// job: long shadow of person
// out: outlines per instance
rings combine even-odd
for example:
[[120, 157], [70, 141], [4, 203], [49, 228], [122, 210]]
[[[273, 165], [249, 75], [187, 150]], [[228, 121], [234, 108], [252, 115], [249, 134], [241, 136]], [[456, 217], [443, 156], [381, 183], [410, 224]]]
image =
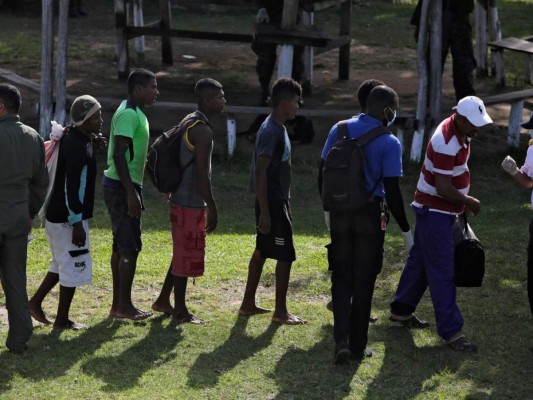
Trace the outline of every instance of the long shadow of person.
[[147, 371], [154, 368], [154, 364], [163, 365], [176, 357], [175, 345], [183, 339], [181, 328], [172, 322], [163, 327], [162, 321], [166, 318], [165, 314], [155, 318], [151, 318], [148, 323], [150, 327], [143, 339], [119, 354], [100, 357], [94, 357], [81, 365], [81, 370], [90, 375], [95, 375], [107, 383], [102, 388], [103, 391], [111, 391], [124, 390], [132, 387], [136, 385], [140, 377]]
[[62, 376], [76, 363], [82, 358], [97, 351], [101, 346], [112, 339], [120, 325], [109, 319], [105, 319], [83, 331], [72, 339], [66, 340], [61, 339], [63, 331], [55, 330], [48, 332], [49, 327], [37, 328], [28, 344], [29, 350], [22, 356], [17, 356], [5, 351], [0, 354], [0, 394], [10, 388], [10, 383], [16, 373], [34, 381], [47, 380]]
[[281, 325], [272, 322], [265, 331], [256, 337], [249, 336], [245, 331], [250, 318], [239, 316], [231, 330], [229, 337], [224, 343], [210, 353], [202, 353], [196, 360], [194, 364], [190, 369], [188, 375], [188, 386], [198, 388], [212, 387], [217, 384], [220, 375], [236, 367], [238, 363], [243, 361], [269, 346], [272, 342], [275, 333]]
[[347, 365], [333, 365], [333, 350], [332, 324], [326, 324], [321, 327], [320, 340], [312, 347], [308, 349], [290, 348], [279, 360], [272, 374], [272, 378], [277, 381], [280, 390], [275, 399], [307, 399], [311, 398], [332, 400], [337, 399], [344, 399], [351, 391], [350, 384], [362, 363], [354, 361]]
[[[433, 392], [439, 384], [439, 380], [434, 378], [443, 374], [447, 375], [455, 373], [464, 359], [466, 354], [460, 354], [449, 349], [444, 345], [440, 344], [420, 347], [416, 345], [413, 336], [415, 332], [404, 328], [387, 325], [377, 325], [374, 330], [373, 341], [379, 342], [381, 337], [384, 345], [382, 365], [378, 375], [368, 385], [365, 399], [409, 399], [414, 398], [424, 392], [429, 393]], [[470, 360], [473, 355], [468, 354], [465, 358]]]

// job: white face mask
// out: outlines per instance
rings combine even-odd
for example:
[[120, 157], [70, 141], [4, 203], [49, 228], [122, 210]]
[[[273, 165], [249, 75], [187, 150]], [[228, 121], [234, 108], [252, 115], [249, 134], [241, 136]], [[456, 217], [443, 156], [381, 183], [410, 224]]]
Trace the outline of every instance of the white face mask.
[[385, 114], [385, 118], [387, 119], [387, 127], [391, 126], [394, 122], [396, 118], [397, 115], [396, 110], [392, 110], [389, 106], [389, 108], [393, 114], [393, 116], [391, 120], [390, 121], [386, 115]]

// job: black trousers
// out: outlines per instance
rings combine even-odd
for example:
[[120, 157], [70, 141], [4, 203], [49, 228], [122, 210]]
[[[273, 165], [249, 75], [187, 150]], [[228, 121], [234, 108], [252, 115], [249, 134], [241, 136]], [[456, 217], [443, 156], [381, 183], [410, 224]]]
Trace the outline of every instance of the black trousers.
[[533, 316], [533, 219], [532, 219], [529, 226], [529, 234], [530, 234], [528, 247], [527, 250], [528, 255], [527, 260], [527, 287], [530, 310]]
[[381, 230], [380, 217], [380, 202], [376, 201], [370, 203], [362, 210], [358, 212], [330, 212], [331, 234], [331, 245], [328, 250], [328, 257], [331, 263], [332, 275], [332, 291], [334, 322], [334, 338], [337, 345], [348, 344], [352, 352], [360, 352], [365, 349], [368, 339], [368, 327], [375, 282], [377, 276], [382, 269], [384, 239], [385, 231]]

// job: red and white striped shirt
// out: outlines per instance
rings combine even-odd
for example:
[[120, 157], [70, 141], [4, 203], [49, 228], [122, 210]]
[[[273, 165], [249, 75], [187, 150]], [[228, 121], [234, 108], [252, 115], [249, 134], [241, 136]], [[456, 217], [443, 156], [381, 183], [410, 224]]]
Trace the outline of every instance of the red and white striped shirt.
[[417, 185], [413, 205], [418, 207], [427, 206], [430, 210], [440, 212], [454, 214], [461, 214], [464, 210], [465, 206], [461, 204], [455, 204], [450, 202], [439, 196], [436, 189], [435, 178], [436, 175], [444, 175], [452, 177], [452, 185], [461, 193], [467, 195], [469, 191], [470, 183], [470, 174], [467, 163], [470, 153], [470, 145], [469, 140], [465, 141], [460, 137], [457, 129], [454, 124], [455, 115], [444, 120], [437, 128], [428, 144], [425, 158]]

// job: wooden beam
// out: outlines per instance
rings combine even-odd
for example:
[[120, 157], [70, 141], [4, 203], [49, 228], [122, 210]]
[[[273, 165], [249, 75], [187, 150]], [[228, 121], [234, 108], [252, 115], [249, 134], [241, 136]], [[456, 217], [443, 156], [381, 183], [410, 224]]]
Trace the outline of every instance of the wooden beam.
[[529, 89], [525, 90], [517, 91], [506, 93], [490, 96], [483, 98], [483, 103], [484, 101], [485, 106], [490, 105], [502, 103], [507, 103], [511, 104], [517, 101], [524, 100], [531, 98], [533, 98], [533, 89]]
[[[214, 32], [207, 32], [176, 29], [169, 29], [164, 33], [170, 37], [180, 37], [204, 40], [225, 41], [240, 42], [251, 43], [254, 35], [248, 34], [222, 33]], [[137, 27], [129, 26], [124, 29], [128, 38], [133, 38], [141, 35], [154, 36], [161, 36], [162, 32], [158, 22], [141, 27]]]

